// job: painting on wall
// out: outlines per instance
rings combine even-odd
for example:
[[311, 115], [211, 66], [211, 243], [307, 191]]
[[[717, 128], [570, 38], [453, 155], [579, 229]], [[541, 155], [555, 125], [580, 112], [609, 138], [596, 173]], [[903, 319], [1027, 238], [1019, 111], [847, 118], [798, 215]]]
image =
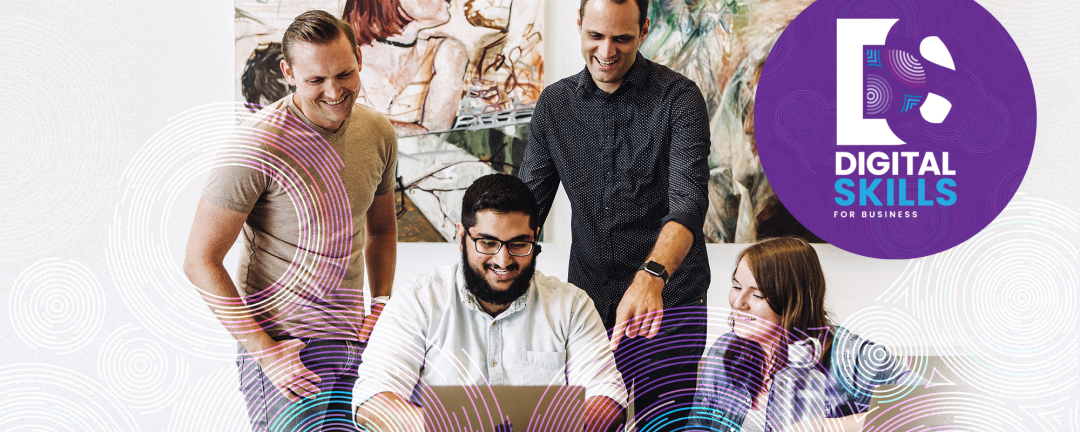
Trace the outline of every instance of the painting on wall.
[[646, 57], [665, 65], [695, 81], [704, 94], [709, 111], [712, 145], [709, 158], [710, 176], [708, 195], [710, 203], [703, 232], [709, 242], [748, 243], [765, 238], [786, 235], [797, 235], [815, 243], [823, 241], [801, 225], [782, 205], [770, 186], [757, 156], [753, 122], [754, 95], [761, 69], [771, 48], [783, 30], [813, 0], [649, 0], [650, 32], [641, 50]]
[[235, 51], [236, 95], [252, 112], [293, 92], [280, 70], [282, 33], [297, 15], [311, 9], [324, 10], [352, 24], [362, 53], [361, 84], [356, 100], [388, 116], [399, 137], [398, 195], [399, 241], [448, 241], [454, 238], [463, 192], [477, 177], [492, 173], [515, 174], [528, 140], [528, 125], [535, 102], [543, 88], [543, 0], [235, 0]]

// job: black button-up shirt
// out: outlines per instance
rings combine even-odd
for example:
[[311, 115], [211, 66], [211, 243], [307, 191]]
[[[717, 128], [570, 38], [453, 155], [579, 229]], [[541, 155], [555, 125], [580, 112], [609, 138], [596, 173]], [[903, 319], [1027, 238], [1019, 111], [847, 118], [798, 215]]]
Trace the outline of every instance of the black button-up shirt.
[[572, 206], [572, 241], [568, 281], [585, 290], [594, 301], [606, 327], [613, 327], [616, 308], [638, 269], [647, 259], [664, 224], [672, 220], [685, 226], [695, 235], [694, 245], [665, 287], [662, 294], [665, 309], [704, 297], [711, 278], [702, 230], [707, 207], [708, 156], [710, 147], [710, 130], [705, 100], [695, 83], [666, 67], [647, 60], [639, 53], [619, 88], [611, 94], [604, 93], [594, 83], [587, 69], [547, 87], [538, 99], [531, 122], [529, 142], [518, 175], [530, 186], [540, 204], [541, 220], [546, 219], [561, 179]]

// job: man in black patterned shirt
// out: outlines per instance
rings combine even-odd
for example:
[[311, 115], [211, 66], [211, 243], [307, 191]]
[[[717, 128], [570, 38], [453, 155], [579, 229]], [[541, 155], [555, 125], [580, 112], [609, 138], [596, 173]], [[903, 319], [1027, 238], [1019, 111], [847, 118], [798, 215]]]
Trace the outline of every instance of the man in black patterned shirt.
[[561, 180], [572, 204], [572, 243], [568, 280], [586, 291], [593, 299], [607, 328], [612, 329], [612, 346], [628, 387], [634, 385], [636, 423], [651, 430], [674, 430], [681, 426], [693, 397], [697, 363], [705, 348], [706, 317], [704, 303], [710, 276], [702, 229], [707, 207], [708, 155], [711, 142], [705, 101], [696, 84], [676, 72], [648, 60], [637, 52], [648, 33], [647, 0], [582, 0], [578, 23], [586, 69], [546, 88], [537, 102], [531, 125], [530, 140], [518, 174], [535, 193], [545, 220]]

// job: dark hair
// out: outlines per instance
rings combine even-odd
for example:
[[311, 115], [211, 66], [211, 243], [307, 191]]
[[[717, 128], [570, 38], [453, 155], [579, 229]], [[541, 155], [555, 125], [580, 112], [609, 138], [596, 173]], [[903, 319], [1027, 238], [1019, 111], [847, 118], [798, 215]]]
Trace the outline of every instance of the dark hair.
[[485, 210], [490, 210], [499, 213], [521, 212], [528, 215], [530, 229], [534, 231], [539, 227], [539, 210], [537, 202], [533, 193], [525, 183], [516, 177], [505, 174], [491, 174], [480, 177], [473, 182], [466, 191], [462, 200], [461, 223], [467, 228], [474, 226], [476, 222], [476, 213]]
[[282, 52], [285, 62], [292, 65], [289, 53], [292, 45], [297, 41], [301, 41], [316, 44], [330, 44], [344, 34], [349, 41], [355, 56], [357, 40], [352, 26], [324, 11], [318, 10], [309, 10], [296, 17], [286, 30], [282, 39]]
[[[639, 10], [639, 28], [644, 26], [647, 18], [648, 10], [648, 4], [649, 0], [635, 0]], [[629, 0], [581, 0], [579, 7], [579, 20], [583, 18], [584, 12], [586, 5], [589, 1], [608, 1], [617, 4], [622, 4]]]
[[276, 42], [272, 42], [268, 44], [258, 46], [251, 54], [245, 65], [244, 71], [241, 78], [241, 89], [249, 110], [253, 112], [257, 111], [263, 107], [283, 98], [287, 95], [295, 91], [295, 87], [289, 85], [282, 72], [280, 65], [282, 59], [281, 44]]
[[342, 19], [349, 23], [355, 31], [357, 43], [361, 45], [368, 45], [377, 40], [383, 40], [390, 36], [397, 35], [403, 32], [405, 26], [414, 20], [401, 9], [400, 0], [347, 0], [342, 15]]
[[744, 258], [760, 292], [770, 307], [780, 318], [782, 333], [773, 350], [773, 365], [771, 369], [762, 373], [772, 376], [787, 366], [787, 345], [810, 336], [818, 339], [822, 345], [819, 361], [828, 362], [832, 339], [829, 335], [829, 315], [824, 306], [826, 287], [824, 274], [817, 253], [809, 243], [799, 237], [781, 237], [763, 240], [741, 251], [736, 260], [736, 267]]

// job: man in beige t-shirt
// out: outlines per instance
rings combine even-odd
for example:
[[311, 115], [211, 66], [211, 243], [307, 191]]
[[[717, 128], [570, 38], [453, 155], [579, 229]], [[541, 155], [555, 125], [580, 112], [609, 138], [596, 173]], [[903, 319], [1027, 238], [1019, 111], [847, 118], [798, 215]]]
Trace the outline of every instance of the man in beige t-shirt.
[[[391, 293], [396, 257], [396, 222], [393, 197], [397, 142], [391, 123], [375, 110], [355, 104], [361, 60], [352, 26], [324, 12], [312, 10], [297, 17], [284, 34], [282, 71], [296, 92], [248, 117], [237, 129], [212, 170], [199, 203], [187, 247], [184, 269], [219, 319], [238, 341], [240, 380], [254, 430], [318, 430], [352, 424], [350, 403], [353, 383], [367, 337], [383, 306], [374, 304], [365, 317], [363, 288], [366, 263], [372, 297], [386, 297]], [[224, 257], [242, 230], [243, 247], [235, 286], [223, 265]]]

